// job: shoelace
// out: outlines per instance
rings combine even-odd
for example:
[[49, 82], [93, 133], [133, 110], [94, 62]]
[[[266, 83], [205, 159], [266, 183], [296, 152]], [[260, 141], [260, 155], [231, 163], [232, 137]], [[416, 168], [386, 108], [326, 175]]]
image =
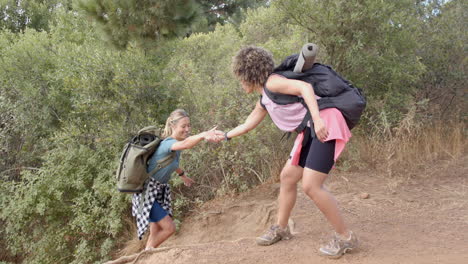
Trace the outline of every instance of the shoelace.
[[268, 231], [267, 235], [270, 237], [274, 237], [275, 234], [277, 229], [279, 228], [276, 226], [271, 226], [269, 230]]
[[332, 238], [332, 239], [326, 247], [329, 248], [334, 249], [338, 249], [339, 247], [339, 239], [335, 234]]

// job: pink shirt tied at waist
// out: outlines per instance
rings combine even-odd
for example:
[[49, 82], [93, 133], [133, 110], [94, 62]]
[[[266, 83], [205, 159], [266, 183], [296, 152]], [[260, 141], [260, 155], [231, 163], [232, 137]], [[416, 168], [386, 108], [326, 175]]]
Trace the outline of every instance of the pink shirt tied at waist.
[[[279, 129], [286, 132], [292, 132], [299, 126], [308, 110], [300, 102], [286, 105], [279, 105], [273, 102], [263, 91], [262, 94], [261, 102], [265, 107], [269, 114], [272, 120]], [[350, 131], [343, 116], [339, 110], [335, 108], [328, 108], [320, 111], [319, 114], [324, 121], [329, 133], [326, 141], [336, 140], [334, 160], [336, 161], [343, 150], [351, 135]], [[292, 165], [298, 165], [304, 134], [302, 132], [297, 137], [291, 154], [292, 160]], [[321, 98], [316, 95], [316, 99], [318, 100]]]
[[[339, 110], [335, 108], [328, 108], [326, 109], [320, 110], [319, 114], [326, 126], [329, 134], [325, 141], [336, 140], [335, 147], [335, 152], [334, 157], [335, 163], [345, 146], [351, 137], [351, 133], [349, 129], [343, 116]], [[291, 165], [298, 165], [301, 151], [304, 134], [302, 131], [297, 137], [295, 141], [294, 146], [291, 152]]]

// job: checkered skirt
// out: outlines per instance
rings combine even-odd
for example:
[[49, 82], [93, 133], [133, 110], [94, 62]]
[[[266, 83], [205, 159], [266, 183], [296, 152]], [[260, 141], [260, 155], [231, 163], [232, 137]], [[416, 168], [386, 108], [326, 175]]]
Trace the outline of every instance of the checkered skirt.
[[142, 193], [133, 194], [132, 201], [132, 215], [135, 217], [137, 226], [137, 234], [139, 239], [141, 240], [145, 232], [147, 231], [149, 223], [149, 217], [152, 206], [155, 201], [159, 203], [164, 210], [172, 217], [171, 196], [171, 190], [169, 184], [165, 184], [161, 183], [150, 177], [145, 183], [144, 188]]

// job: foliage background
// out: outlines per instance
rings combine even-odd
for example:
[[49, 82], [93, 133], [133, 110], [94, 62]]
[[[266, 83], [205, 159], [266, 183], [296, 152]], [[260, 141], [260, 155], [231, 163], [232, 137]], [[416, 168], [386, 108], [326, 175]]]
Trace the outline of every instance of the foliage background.
[[[338, 164], [339, 169], [350, 169], [354, 166], [372, 166], [387, 161], [385, 169], [394, 173], [398, 165], [395, 161], [404, 161], [408, 156], [395, 157], [396, 153], [410, 153], [413, 148], [397, 149], [396, 139], [411, 138], [413, 142], [428, 147], [426, 159], [441, 158], [420, 131], [437, 128], [431, 139], [447, 132], [464, 145], [466, 116], [466, 48], [467, 38], [466, 1], [371, 1], [338, 0], [318, 1], [185, 1], [194, 7], [187, 20], [168, 19], [174, 34], [152, 36], [128, 26], [146, 22], [121, 17], [118, 24], [97, 20], [96, 5], [119, 10], [104, 3], [125, 4], [125, 1], [0, 0], [0, 205], [0, 244], [5, 250], [0, 256], [0, 261], [19, 263], [91, 263], [109, 259], [128, 237], [122, 237], [128, 228], [130, 197], [117, 192], [113, 184], [117, 159], [123, 145], [136, 130], [150, 124], [163, 125], [168, 114], [175, 108], [184, 108], [190, 113], [195, 134], [217, 125], [223, 131], [234, 127], [245, 119], [259, 97], [245, 95], [230, 71], [231, 58], [241, 46], [251, 44], [265, 47], [272, 52], [277, 63], [287, 56], [298, 51], [305, 42], [316, 42], [321, 48], [319, 61], [332, 66], [364, 91], [368, 99], [368, 106], [360, 126], [353, 130], [354, 138]], [[247, 135], [219, 145], [203, 144], [183, 153], [182, 167], [198, 182], [193, 188], [187, 189], [175, 178], [172, 183], [174, 187], [176, 216], [178, 224], [189, 209], [215, 196], [234, 195], [277, 176], [288, 154], [292, 140], [281, 140], [282, 135], [268, 119]], [[446, 147], [452, 156], [463, 151], [455, 145]], [[158, 20], [159, 13], [153, 11], [141, 15]], [[154, 1], [164, 6], [168, 1]], [[135, 8], [134, 2], [126, 1]]]

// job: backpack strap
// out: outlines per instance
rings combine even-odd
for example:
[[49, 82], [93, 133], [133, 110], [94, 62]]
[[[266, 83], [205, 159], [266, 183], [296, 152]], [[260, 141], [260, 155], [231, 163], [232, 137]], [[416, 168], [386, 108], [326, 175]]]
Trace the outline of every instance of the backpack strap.
[[[295, 132], [300, 133], [306, 128], [309, 121], [312, 121], [310, 122], [311, 128], [311, 133], [312, 137], [315, 137], [315, 133], [312, 120], [310, 111], [309, 111], [308, 107], [303, 98], [295, 95], [292, 95], [277, 93], [271, 91], [265, 86], [264, 85], [264, 90], [266, 95], [275, 103], [279, 105], [285, 105], [300, 102], [306, 108], [307, 112], [302, 121], [299, 125], [295, 130]], [[291, 134], [289, 134], [287, 138], [289, 138]], [[284, 138], [284, 134], [282, 138]]]
[[300, 102], [304, 100], [301, 97], [294, 95], [285, 94], [277, 93], [271, 91], [265, 86], [264, 85], [264, 90], [266, 95], [276, 104], [281, 105], [285, 105]]
[[307, 105], [303, 99], [301, 97], [302, 101], [301, 102], [306, 109], [307, 111], [302, 121], [299, 125], [295, 130], [297, 133], [301, 133], [307, 126], [308, 122], [310, 121], [311, 134], [312, 138], [316, 136], [314, 128], [314, 124], [312, 120], [310, 110], [309, 110]]
[[310, 112], [307, 108], [307, 113], [305, 115], [303, 119], [299, 125], [295, 130], [297, 133], [301, 133], [307, 126], [308, 122], [311, 121], [311, 128], [313, 128], [313, 124]]
[[267, 110], [266, 107], [262, 102], [262, 97], [263, 99], [262, 95], [260, 95], [260, 99], [259, 102], [262, 107], [266, 110]]
[[151, 176], [157, 172], [157, 171], [170, 165], [174, 160], [176, 156], [176, 152], [174, 151], [168, 155], [159, 160], [157, 160], [155, 168], [148, 174]]

